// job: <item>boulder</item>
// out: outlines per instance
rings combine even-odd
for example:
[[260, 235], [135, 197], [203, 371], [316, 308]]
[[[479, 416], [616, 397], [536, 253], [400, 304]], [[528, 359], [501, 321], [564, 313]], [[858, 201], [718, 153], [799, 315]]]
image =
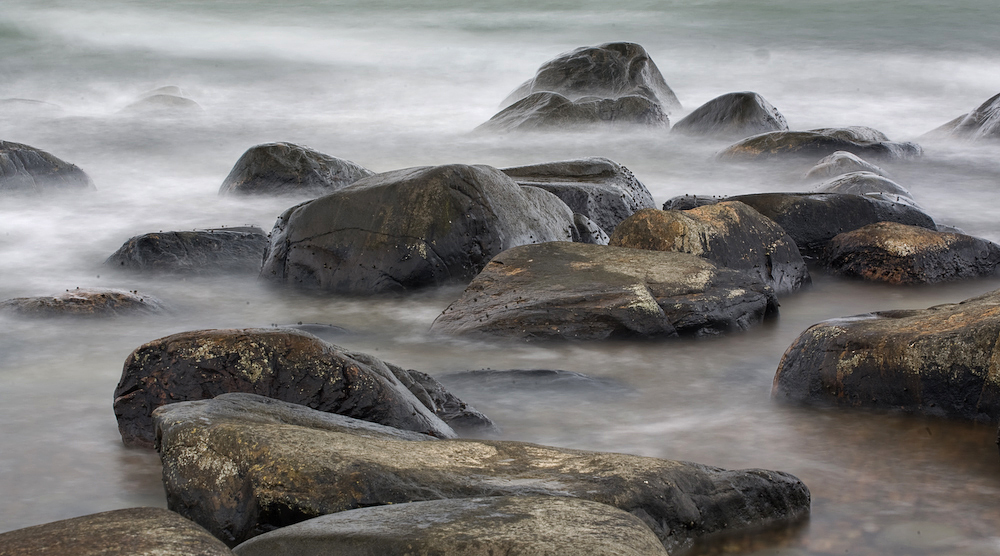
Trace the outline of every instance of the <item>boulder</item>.
[[[809, 514], [810, 493], [801, 481], [785, 473], [757, 469], [732, 471], [696, 464], [627, 455], [562, 449], [512, 441], [466, 440], [413, 440], [416, 435], [276, 401], [243, 394], [163, 406], [155, 414], [168, 506], [200, 524], [231, 546], [273, 529], [322, 515], [360, 508], [421, 501], [492, 496], [563, 496], [607, 504], [635, 515], [651, 528], [669, 553], [689, 546], [693, 540], [714, 532], [752, 528], [797, 520]], [[267, 414], [256, 416], [252, 404], [265, 406]]]
[[939, 137], [952, 137], [973, 140], [994, 139], [1000, 139], [1000, 94], [996, 94], [973, 111], [957, 118], [932, 131], [928, 135]]
[[657, 103], [639, 95], [631, 95], [613, 98], [584, 97], [573, 101], [558, 93], [547, 92], [536, 92], [506, 107], [476, 129], [482, 131], [506, 132], [511, 131], [554, 130], [565, 128], [602, 126], [610, 124], [623, 125], [638, 125], [669, 128], [668, 116]]
[[390, 370], [411, 393], [436, 415], [456, 431], [464, 436], [491, 436], [500, 434], [500, 428], [488, 417], [473, 407], [465, 403], [449, 391], [435, 378], [425, 373], [414, 370], [405, 370], [389, 363], [384, 363]]
[[575, 498], [548, 496], [493, 496], [485, 497], [424, 501], [356, 509], [318, 517], [252, 538], [233, 550], [240, 556], [364, 556], [376, 554], [388, 556], [431, 555], [495, 556], [499, 554], [529, 556], [634, 556], [667, 555], [666, 551], [652, 531], [638, 517], [608, 505]]
[[993, 275], [1000, 261], [1000, 246], [987, 240], [962, 234], [943, 232], [891, 222], [879, 222], [836, 236], [828, 243], [821, 259], [821, 264], [835, 274], [894, 284], [932, 283]]
[[595, 47], [582, 47], [563, 54], [543, 64], [532, 79], [524, 83], [508, 96], [501, 105], [507, 106], [538, 92], [554, 92], [573, 100], [588, 97], [614, 99], [634, 95], [643, 97], [660, 106], [664, 115], [680, 109], [681, 105], [644, 48], [638, 44], [623, 42], [604, 43]]
[[154, 437], [152, 411], [163, 405], [208, 398], [231, 392], [248, 392], [307, 406], [320, 411], [342, 414], [399, 428], [450, 438], [456, 434], [406, 387], [384, 362], [366, 354], [351, 352], [304, 332], [286, 329], [221, 329], [183, 332], [155, 340], [136, 348], [126, 359], [121, 378], [115, 390], [113, 407], [125, 446], [153, 447]]
[[258, 227], [240, 227], [187, 231], [150, 233], [132, 237], [105, 261], [105, 265], [117, 269], [136, 272], [171, 274], [189, 274], [258, 273], [268, 244], [268, 236]]
[[729, 147], [720, 153], [719, 158], [725, 160], [765, 160], [777, 158], [802, 157], [824, 157], [838, 151], [844, 151], [866, 158], [893, 160], [917, 157], [923, 153], [919, 145], [909, 142], [892, 142], [883, 134], [871, 128], [855, 126], [854, 127], [817, 129], [808, 131], [777, 131], [756, 135], [743, 140]]
[[869, 171], [856, 171], [840, 175], [817, 185], [813, 191], [819, 193], [838, 193], [860, 195], [881, 200], [909, 205], [919, 209], [918, 205], [908, 190], [892, 180]]
[[768, 132], [789, 130], [786, 119], [779, 111], [759, 94], [752, 92], [737, 92], [723, 95], [710, 100], [673, 125], [672, 131], [690, 135], [700, 135], [716, 137], [741, 138]]
[[39, 317], [107, 317], [154, 314], [162, 312], [164, 308], [160, 301], [148, 295], [141, 295], [136, 291], [127, 291], [115, 289], [95, 288], [76, 288], [54, 296], [41, 296], [10, 299], [0, 302], [0, 311], [22, 316]]
[[702, 206], [714, 204], [725, 199], [725, 197], [700, 195], [694, 195], [686, 194], [673, 197], [663, 203], [662, 210], [666, 211], [671, 210], [688, 210]]
[[959, 303], [939, 305], [923, 310], [885, 311], [826, 321], [810, 327], [795, 340], [785, 353], [777, 370], [772, 391], [773, 399], [802, 404], [875, 408], [996, 423], [1000, 418], [1000, 355], [997, 339], [1000, 335], [1000, 294], [998, 290]]
[[870, 172], [886, 178], [890, 178], [889, 174], [881, 168], [849, 152], [843, 151], [836, 151], [822, 159], [804, 175], [806, 179], [824, 179], [838, 176], [852, 172]]
[[303, 194], [320, 195], [331, 193], [349, 185], [363, 178], [374, 175], [372, 171], [348, 160], [333, 157], [305, 147], [289, 143], [278, 142], [257, 145], [247, 150], [236, 163], [219, 190], [220, 195], [295, 195]]
[[203, 528], [173, 512], [161, 508], [139, 507], [104, 512], [20, 529], [0, 534], [0, 554], [8, 556], [232, 556], [232, 551]]
[[96, 189], [90, 177], [75, 165], [66, 162], [44, 151], [27, 145], [6, 141], [0, 141], [0, 192], [35, 193], [47, 193], [59, 191], [79, 191]]
[[780, 295], [790, 293], [811, 282], [810, 275], [794, 241], [781, 227], [746, 204], [736, 201], [726, 201], [682, 211], [665, 211], [654, 209], [645, 209], [636, 213], [623, 222], [615, 231], [608, 244], [619, 247], [688, 253], [703, 257], [722, 267], [741, 270], [754, 275]]
[[574, 232], [572, 211], [554, 195], [533, 187], [519, 187], [510, 177], [489, 166], [448, 165], [397, 170], [362, 179], [350, 187], [288, 209], [277, 219], [261, 273], [263, 278], [277, 282], [344, 293], [365, 294], [406, 290], [471, 280], [496, 253], [515, 245], [548, 241], [571, 241]]
[[778, 310], [773, 290], [748, 273], [719, 267], [696, 255], [574, 243], [545, 243], [514, 248], [497, 255], [466, 289], [432, 324], [431, 331], [442, 334], [523, 339], [576, 339], [583, 340], [642, 337], [702, 336], [749, 328]]
[[576, 213], [582, 214], [594, 222], [607, 233], [611, 233], [620, 222], [638, 210], [655, 206], [651, 193], [627, 168], [605, 158], [592, 157], [583, 159], [544, 163], [503, 169], [501, 171], [515, 180], [518, 184], [542, 188], [556, 195]]

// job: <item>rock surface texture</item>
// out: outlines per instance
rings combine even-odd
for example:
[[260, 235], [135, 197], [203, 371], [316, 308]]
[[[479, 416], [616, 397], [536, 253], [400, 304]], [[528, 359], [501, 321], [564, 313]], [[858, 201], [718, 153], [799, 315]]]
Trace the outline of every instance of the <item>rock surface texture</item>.
[[12, 192], [25, 193], [44, 193], [60, 191], [96, 190], [91, 178], [78, 167], [62, 160], [44, 151], [27, 145], [6, 141], [0, 141], [0, 193]]
[[228, 397], [164, 406], [156, 412], [158, 446], [164, 466], [164, 479], [169, 507], [201, 524], [230, 546], [270, 530], [322, 515], [365, 507], [443, 499], [537, 495], [573, 497], [614, 506], [643, 520], [669, 552], [689, 546], [695, 539], [717, 531], [742, 529], [795, 520], [808, 514], [810, 494], [797, 478], [780, 472], [761, 470], [730, 471], [701, 465], [619, 454], [567, 450], [511, 441], [408, 440], [390, 429], [296, 406], [283, 413], [281, 402], [253, 397], [268, 408], [268, 415], [255, 416], [248, 396]]
[[803, 332], [786, 351], [778, 367], [772, 391], [772, 398], [793, 403], [887, 409], [988, 422], [1000, 421], [1000, 290], [954, 304], [945, 304], [922, 310], [886, 311], [818, 323]]
[[77, 288], [58, 295], [20, 298], [14, 298], [0, 302], [0, 311], [24, 316], [47, 317], [73, 316], [78, 317], [106, 317], [153, 314], [162, 312], [164, 308], [160, 301], [152, 297], [125, 290], [93, 288]]
[[775, 158], [802, 157], [823, 157], [838, 151], [847, 151], [860, 157], [892, 160], [916, 157], [923, 153], [919, 145], [909, 142], [892, 142], [881, 132], [867, 127], [853, 126], [855, 127], [818, 129], [807, 131], [779, 131], [755, 135], [726, 148], [718, 157], [725, 160], [765, 160]]
[[672, 131], [692, 135], [700, 135], [731, 138], [742, 138], [768, 132], [788, 130], [787, 120], [779, 111], [759, 94], [752, 92], [737, 92], [723, 95], [707, 102], [673, 125]]
[[643, 96], [631, 95], [613, 98], [584, 97], [574, 101], [556, 92], [536, 92], [518, 101], [499, 112], [476, 129], [484, 131], [512, 131], [551, 130], [599, 125], [615, 124], [624, 126], [637, 125], [668, 128], [670, 119], [659, 104]]
[[328, 194], [347, 186], [365, 177], [372, 176], [373, 172], [351, 161], [330, 156], [305, 147], [289, 143], [278, 142], [258, 145], [250, 148], [238, 160], [220, 188], [220, 195], [259, 195]]
[[806, 179], [825, 179], [838, 176], [852, 172], [870, 172], [886, 178], [891, 178], [887, 171], [849, 152], [843, 151], [836, 151], [822, 159], [804, 175]]
[[105, 261], [106, 265], [116, 269], [136, 272], [174, 274], [191, 274], [258, 273], [268, 244], [268, 237], [260, 228], [246, 227], [242, 228], [224, 228], [207, 230], [151, 233], [132, 237]]
[[277, 219], [260, 276], [269, 280], [323, 290], [359, 294], [399, 291], [471, 280], [495, 254], [515, 245], [548, 241], [572, 241], [574, 230], [573, 212], [554, 195], [535, 188], [523, 188], [499, 170], [488, 166], [449, 165], [398, 170], [366, 178], [345, 189], [289, 209]]
[[755, 275], [779, 295], [790, 293], [811, 282], [807, 267], [794, 241], [780, 226], [747, 205], [736, 201], [727, 201], [682, 211], [643, 210], [631, 216], [617, 228], [611, 238], [610, 246], [689, 253], [703, 257], [722, 267], [745, 271]]
[[962, 234], [936, 231], [890, 222], [880, 222], [838, 235], [828, 243], [820, 262], [827, 269], [837, 274], [893, 284], [931, 283], [993, 275], [1000, 261], [1000, 246], [987, 240]]
[[432, 324], [431, 330], [440, 334], [525, 339], [599, 339], [641, 337], [699, 336], [749, 328], [778, 310], [774, 291], [751, 274], [719, 267], [696, 255], [573, 243], [547, 243], [514, 248], [497, 255], [466, 289]]

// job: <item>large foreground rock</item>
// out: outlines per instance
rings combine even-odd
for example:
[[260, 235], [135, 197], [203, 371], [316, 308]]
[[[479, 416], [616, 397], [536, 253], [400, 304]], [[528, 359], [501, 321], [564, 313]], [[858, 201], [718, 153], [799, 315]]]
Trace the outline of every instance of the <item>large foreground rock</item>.
[[689, 253], [703, 257], [723, 267], [745, 271], [754, 274], [779, 295], [790, 293], [811, 282], [807, 267], [794, 241], [780, 226], [747, 205], [737, 201], [727, 201], [682, 211], [643, 210], [630, 217], [617, 228], [611, 238], [610, 245], [621, 247]]
[[878, 408], [990, 422], [1000, 421], [1000, 352], [997, 347], [1000, 334], [1000, 294], [999, 290], [955, 304], [940, 305], [922, 310], [887, 311], [828, 321], [812, 326], [800, 335], [784, 354], [775, 377], [771, 396], [777, 400], [807, 404]]
[[6, 556], [232, 556], [232, 551], [223, 543], [208, 533], [205, 529], [173, 512], [164, 509], [143, 507], [111, 511], [34, 526], [0, 534], [0, 554]]
[[641, 337], [702, 336], [749, 328], [778, 310], [773, 290], [748, 273], [722, 268], [696, 255], [574, 243], [547, 243], [514, 248], [499, 254], [450, 306], [433, 322], [431, 330], [440, 334], [533, 339], [598, 339]]
[[190, 231], [149, 233], [131, 238], [104, 262], [107, 266], [123, 270], [148, 273], [189, 274], [258, 273], [268, 244], [268, 237], [261, 229], [252, 227]]
[[560, 94], [551, 92], [538, 92], [516, 102], [499, 112], [476, 129], [484, 131], [520, 131], [569, 129], [576, 127], [591, 127], [597, 125], [637, 125], [667, 128], [670, 120], [659, 104], [643, 96], [633, 95], [614, 98], [585, 97], [574, 101]]
[[1000, 261], [1000, 246], [987, 240], [963, 234], [937, 231], [890, 222], [880, 222], [838, 235], [829, 242], [821, 259], [821, 265], [836, 274], [895, 284], [930, 283], [980, 277], [994, 274]]
[[156, 314], [161, 312], [165, 309], [160, 301], [148, 295], [141, 295], [136, 291], [127, 291], [115, 289], [95, 288], [76, 288], [54, 296], [41, 296], [10, 299], [0, 302], [0, 311], [22, 316], [37, 317], [107, 317]]
[[[635, 515], [650, 527], [668, 551], [689, 546], [693, 540], [713, 532], [760, 526], [801, 518], [809, 512], [809, 491], [798, 479], [784, 473], [761, 470], [730, 471], [701, 465], [619, 454], [578, 451], [507, 441], [435, 440], [405, 440], [400, 431], [244, 394], [165, 406], [156, 412], [158, 446], [164, 466], [164, 479], [169, 507], [206, 527], [230, 546], [275, 528], [327, 514], [364, 507], [431, 500], [496, 496], [542, 495], [572, 497], [607, 504]], [[266, 414], [258, 415], [252, 405], [264, 406]]]
[[909, 142], [892, 142], [882, 133], [871, 128], [856, 126], [842, 128], [826, 128], [807, 131], [778, 131], [752, 136], [731, 146], [720, 153], [719, 158], [726, 160], [763, 160], [775, 158], [802, 157], [814, 158], [827, 156], [837, 151], [846, 151], [861, 157], [893, 160], [910, 158], [922, 155], [922, 150], [919, 145]]
[[354, 183], [375, 173], [351, 161], [330, 156], [309, 148], [290, 143], [279, 142], [257, 145], [247, 150], [236, 163], [220, 188], [219, 195], [259, 195], [328, 194]]
[[779, 111], [759, 94], [752, 92], [737, 92], [723, 95], [710, 100], [673, 125], [673, 131], [691, 135], [702, 135], [715, 137], [742, 138], [767, 132], [788, 130], [787, 120]]
[[332, 291], [360, 294], [405, 290], [471, 280], [495, 254], [515, 245], [548, 241], [571, 241], [574, 235], [573, 212], [554, 195], [536, 188], [522, 187], [497, 169], [487, 166], [450, 165], [399, 170], [368, 177], [345, 189], [288, 209], [278, 218], [260, 276], [267, 280]]
[[537, 187], [553, 193], [569, 206], [573, 212], [584, 215], [610, 234], [621, 221], [642, 209], [655, 207], [651, 193], [627, 168], [606, 158], [591, 157], [582, 159], [545, 163], [502, 169], [503, 173], [511, 177], [520, 185]]
[[957, 118], [932, 131], [928, 135], [937, 136], [945, 136], [973, 140], [993, 140], [1000, 139], [1000, 94], [996, 94], [973, 111]]
[[375, 554], [388, 556], [431, 555], [493, 556], [499, 554], [527, 556], [637, 556], [666, 555], [666, 551], [652, 531], [637, 517], [612, 506], [569, 497], [541, 496], [495, 496], [487, 497], [428, 501], [363, 508], [322, 516], [253, 538], [233, 549], [240, 556], [363, 556]]
[[39, 193], [62, 191], [94, 190], [95, 186], [89, 176], [75, 165], [66, 162], [42, 150], [23, 144], [0, 140], [0, 192]]
[[286, 329], [222, 329], [184, 332], [155, 340], [137, 348], [126, 359], [121, 378], [114, 394], [114, 408], [123, 442], [129, 446], [152, 446], [155, 437], [151, 413], [161, 405], [208, 398], [231, 392], [248, 392], [303, 405], [322, 411], [342, 414], [399, 428], [444, 437], [456, 436], [454, 432], [408, 389], [384, 362], [366, 354], [351, 352], [303, 332]]

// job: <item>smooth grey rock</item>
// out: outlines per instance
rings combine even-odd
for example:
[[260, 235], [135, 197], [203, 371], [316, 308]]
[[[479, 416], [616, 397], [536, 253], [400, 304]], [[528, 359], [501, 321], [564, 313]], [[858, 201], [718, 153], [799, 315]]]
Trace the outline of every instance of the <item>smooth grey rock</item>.
[[611, 125], [622, 127], [634, 125], [669, 128], [669, 119], [659, 104], [643, 96], [633, 95], [612, 98], [584, 97], [574, 101], [558, 93], [544, 91], [531, 94], [499, 112], [486, 122], [477, 127], [478, 131], [500, 132], [536, 130], [540, 131], [565, 129], [603, 127]]
[[873, 173], [886, 178], [892, 178], [885, 170], [849, 152], [843, 151], [836, 151], [822, 159], [804, 175], [806, 179], [823, 179], [835, 177], [852, 172], [864, 171]]
[[23, 144], [0, 140], [0, 193], [14, 192], [19, 193], [46, 193], [68, 191], [87, 191], [96, 189], [90, 177], [77, 166], [64, 161], [43, 150]]
[[259, 272], [268, 242], [267, 236], [260, 228], [253, 227], [221, 228], [205, 230], [148, 233], [130, 238], [103, 263], [114, 269], [136, 272], [159, 274], [254, 274]]
[[349, 160], [333, 157], [305, 147], [290, 143], [278, 142], [257, 145], [247, 150], [236, 163], [219, 190], [220, 195], [291, 195], [304, 194], [319, 195], [331, 193], [352, 184], [375, 173]]
[[672, 131], [689, 135], [702, 135], [715, 137], [742, 138], [767, 132], [788, 130], [788, 125], [784, 116], [772, 105], [759, 94], [752, 92], [734, 92], [717, 97], [707, 102], [673, 125]]
[[721, 160], [766, 160], [775, 158], [806, 157], [813, 158], [826, 156], [838, 151], [847, 151], [860, 157], [893, 160], [905, 159], [922, 156], [922, 148], [913, 142], [892, 142], [882, 133], [871, 128], [859, 126], [841, 128], [826, 128], [807, 131], [777, 131], [756, 135], [743, 140], [727, 148], [718, 155]]
[[969, 113], [959, 117], [928, 133], [931, 137], [949, 137], [973, 140], [993, 140], [1000, 139], [1000, 94], [997, 94]]
[[27, 317], [108, 317], [155, 314], [165, 311], [163, 304], [154, 297], [140, 294], [136, 291], [100, 288], [76, 288], [54, 296], [41, 296], [10, 299], [0, 302], [0, 311]]

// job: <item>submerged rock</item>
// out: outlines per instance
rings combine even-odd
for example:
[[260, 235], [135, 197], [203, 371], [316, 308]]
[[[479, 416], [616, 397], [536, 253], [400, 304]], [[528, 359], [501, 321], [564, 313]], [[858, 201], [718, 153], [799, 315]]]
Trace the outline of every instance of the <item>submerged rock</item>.
[[522, 339], [579, 339], [584, 340], [638, 337], [702, 336], [749, 328], [778, 310], [773, 290], [748, 273], [718, 267], [705, 259], [685, 253], [663, 252], [569, 243], [545, 243], [514, 248], [498, 254], [464, 291], [461, 298], [450, 305], [432, 324], [431, 330], [441, 334], [486, 336]]
[[682, 211], [666, 211], [647, 209], [638, 212], [623, 222], [612, 235], [610, 246], [689, 253], [703, 257], [722, 267], [745, 271], [755, 275], [779, 295], [790, 293], [812, 282], [809, 273], [794, 241], [780, 226], [747, 205], [737, 201], [726, 201]]
[[149, 233], [131, 238], [105, 261], [105, 265], [122, 270], [151, 273], [204, 274], [243, 273], [258, 273], [269, 241], [266, 235], [260, 228], [252, 227], [237, 228], [225, 228], [191, 231]]
[[120, 112], [127, 114], [136, 114], [156, 116], [183, 116], [203, 113], [203, 108], [196, 102], [186, 97], [181, 89], [175, 86], [165, 86], [148, 92], [142, 95], [135, 101], [123, 108]]
[[7, 312], [21, 316], [42, 317], [107, 317], [154, 314], [163, 311], [163, 305], [159, 300], [147, 295], [141, 295], [134, 291], [98, 288], [76, 288], [54, 296], [15, 298], [0, 302], [0, 312]]
[[[156, 412], [158, 446], [164, 467], [164, 479], [169, 507], [202, 525], [231, 546], [267, 531], [322, 515], [360, 508], [432, 500], [498, 496], [540, 495], [579, 498], [613, 506], [637, 517], [650, 527], [668, 551], [680, 550], [709, 533], [757, 527], [799, 519], [809, 514], [810, 492], [795, 476], [767, 470], [730, 471], [702, 465], [619, 454], [567, 450], [511, 441], [411, 440], [403, 432], [244, 394], [164, 406]], [[266, 414], [257, 414], [254, 404], [262, 406]]]
[[326, 515], [255, 537], [233, 549], [240, 556], [312, 556], [376, 554], [390, 556], [425, 554], [488, 556], [499, 554], [515, 554], [523, 556], [633, 556], [668, 555], [650, 528], [637, 517], [612, 506], [575, 498], [548, 496], [492, 496], [486, 497], [425, 501], [364, 508]]
[[838, 193], [860, 195], [889, 202], [906, 204], [919, 208], [909, 191], [902, 186], [892, 180], [869, 171], [858, 171], [843, 174], [817, 185], [813, 191], [819, 193]]
[[989, 422], [1000, 422], [1000, 383], [997, 379], [997, 339], [1000, 335], [1000, 294], [1000, 290], [954, 304], [945, 304], [922, 310], [885, 311], [822, 322], [809, 328], [796, 339], [784, 354], [775, 376], [772, 397], [777, 400], [806, 404], [877, 408]]
[[372, 171], [348, 160], [333, 157], [305, 147], [289, 143], [278, 142], [257, 145], [247, 150], [236, 163], [220, 188], [219, 195], [261, 195], [328, 194], [352, 184], [362, 178], [374, 175]]
[[951, 137], [973, 140], [991, 140], [1000, 139], [1000, 94], [996, 94], [973, 111], [957, 118], [932, 131], [927, 135]]
[[881, 168], [849, 152], [843, 151], [837, 151], [820, 160], [816, 165], [805, 174], [805, 179], [824, 179], [834, 177], [853, 172], [870, 172], [886, 178], [890, 178], [889, 174]]
[[931, 283], [993, 275], [1000, 261], [1000, 246], [987, 240], [962, 234], [942, 232], [890, 222], [880, 222], [838, 235], [829, 242], [821, 259], [821, 265], [836, 274], [895, 284]]
[[550, 92], [538, 92], [518, 101], [499, 112], [476, 129], [486, 131], [515, 131], [546, 130], [610, 124], [669, 127], [669, 119], [659, 104], [642, 96], [632, 95], [615, 98], [584, 97], [577, 100], [571, 100], [561, 94]]
[[597, 224], [605, 233], [611, 233], [620, 222], [638, 210], [655, 207], [651, 193], [627, 168], [605, 158], [592, 157], [581, 159], [553, 162], [501, 169], [501, 171], [515, 180], [518, 184], [542, 188], [556, 195], [576, 213], [582, 214]]
[[452, 165], [406, 169], [375, 175], [329, 195], [290, 208], [277, 219], [260, 276], [276, 282], [346, 293], [365, 294], [406, 290], [471, 280], [496, 253], [515, 245], [548, 241], [572, 241], [574, 226], [572, 211], [554, 195], [534, 187], [522, 187], [497, 169], [487, 166]]
[[0, 140], [0, 193], [12, 192], [21, 193], [47, 193], [61, 191], [79, 191], [96, 189], [90, 177], [77, 166], [64, 161], [42, 150], [23, 144]]
[[674, 124], [672, 131], [692, 135], [700, 135], [735, 138], [742, 138], [767, 132], [788, 130], [786, 119], [779, 111], [759, 94], [752, 92], [737, 92], [723, 95], [709, 101], [695, 110], [684, 118]]
[[719, 154], [719, 158], [725, 160], [765, 160], [775, 158], [802, 157], [823, 157], [838, 151], [846, 151], [861, 157], [893, 160], [917, 157], [923, 153], [919, 145], [909, 142], [892, 142], [882, 133], [868, 127], [854, 126], [843, 128], [828, 128], [805, 131], [778, 131], [752, 136], [729, 147]]

